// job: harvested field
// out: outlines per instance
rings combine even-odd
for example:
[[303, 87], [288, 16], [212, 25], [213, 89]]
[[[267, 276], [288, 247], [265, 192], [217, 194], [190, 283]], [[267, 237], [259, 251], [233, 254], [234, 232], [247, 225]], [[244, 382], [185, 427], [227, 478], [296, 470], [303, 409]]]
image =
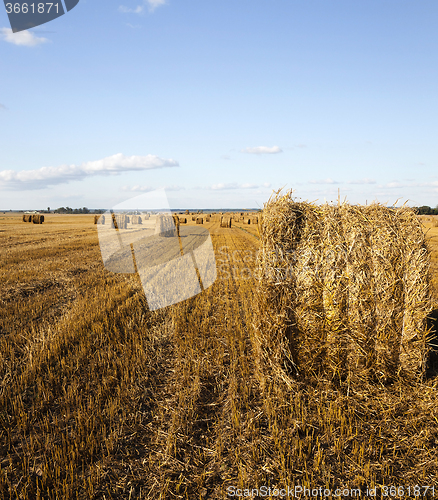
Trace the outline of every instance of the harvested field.
[[[257, 281], [256, 262], [260, 247], [257, 226], [237, 223], [222, 229], [218, 220], [209, 225], [219, 273], [217, 281], [200, 295], [161, 310], [150, 312], [137, 274], [115, 274], [103, 268], [96, 228], [87, 216], [48, 215], [40, 228], [21, 223], [22, 215], [0, 216], [1, 253], [0, 378], [0, 498], [94, 499], [227, 498], [227, 488], [285, 487], [289, 486], [361, 488], [364, 499], [366, 488], [392, 484], [438, 486], [438, 408], [438, 382], [432, 373], [425, 379], [395, 377], [392, 383], [377, 383], [367, 379], [360, 385], [331, 382], [326, 376], [294, 381], [292, 392], [267, 382], [262, 394], [255, 364], [254, 342], [256, 318], [261, 313], [254, 300]], [[431, 253], [432, 299], [438, 306], [438, 228], [426, 227]], [[329, 276], [330, 292], [323, 295], [323, 302], [330, 312], [333, 326], [337, 322], [336, 305], [329, 298], [340, 293], [333, 274]], [[337, 241], [330, 225], [323, 235]], [[358, 273], [356, 295], [363, 293]], [[196, 228], [195, 221], [188, 221], [187, 228]]]

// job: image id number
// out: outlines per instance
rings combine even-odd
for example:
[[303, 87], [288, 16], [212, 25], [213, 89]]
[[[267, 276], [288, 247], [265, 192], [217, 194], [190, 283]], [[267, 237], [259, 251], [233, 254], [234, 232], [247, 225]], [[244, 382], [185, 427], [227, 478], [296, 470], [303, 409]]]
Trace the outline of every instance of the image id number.
[[59, 8], [58, 3], [35, 3], [29, 4], [25, 3], [21, 4], [17, 3], [13, 4], [7, 2], [6, 7], [7, 14], [16, 13], [16, 14], [23, 13], [23, 14], [32, 13], [33, 14], [38, 13], [42, 14], [45, 13], [49, 14], [52, 9], [56, 9], [56, 13], [59, 13]]

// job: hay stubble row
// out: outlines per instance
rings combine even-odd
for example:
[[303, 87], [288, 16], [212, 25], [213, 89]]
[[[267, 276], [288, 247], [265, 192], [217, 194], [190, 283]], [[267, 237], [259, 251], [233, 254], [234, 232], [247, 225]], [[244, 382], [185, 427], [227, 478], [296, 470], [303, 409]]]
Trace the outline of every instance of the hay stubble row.
[[[116, 275], [105, 270], [101, 264], [95, 227], [87, 217], [49, 217], [38, 236], [28, 224], [17, 225], [18, 219], [3, 224], [7, 245], [2, 246], [1, 281], [9, 287], [7, 316], [3, 327], [0, 374], [7, 383], [0, 388], [1, 453], [0, 497], [47, 498], [225, 498], [227, 486], [254, 487], [265, 485], [283, 487], [291, 484], [345, 486], [422, 482], [435, 485], [437, 452], [432, 443], [438, 438], [437, 388], [432, 384], [365, 385], [348, 393], [341, 387], [335, 389], [322, 380], [297, 382], [293, 392], [280, 391], [272, 385], [262, 397], [255, 365], [253, 321], [260, 312], [254, 303], [254, 269], [259, 246], [255, 225], [233, 224], [232, 228], [221, 228], [219, 219], [208, 225], [217, 257], [218, 281], [201, 295], [158, 312], [149, 313], [138, 278], [134, 275]], [[58, 302], [62, 307], [51, 317], [23, 309], [31, 321], [13, 329], [7, 326], [19, 310], [11, 308], [15, 299], [26, 305], [25, 296], [13, 295], [14, 284], [24, 287], [33, 281], [32, 305], [52, 311]], [[59, 288], [48, 287], [58, 279]]]

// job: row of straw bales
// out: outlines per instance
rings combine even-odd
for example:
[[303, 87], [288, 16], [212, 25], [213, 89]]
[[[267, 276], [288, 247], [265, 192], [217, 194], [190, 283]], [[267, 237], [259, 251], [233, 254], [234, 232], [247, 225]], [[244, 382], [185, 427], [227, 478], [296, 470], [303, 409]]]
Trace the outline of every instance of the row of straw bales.
[[[135, 224], [142, 224], [142, 217], [138, 215], [133, 215], [129, 216], [125, 215], [119, 215], [113, 214], [112, 220], [116, 219], [118, 217], [122, 218], [123, 217], [125, 218], [123, 219], [126, 224], [128, 223]], [[95, 215], [94, 218], [94, 224], [105, 224], [105, 216], [103, 215]], [[149, 220], [149, 216], [144, 215], [143, 217], [144, 221]]]
[[24, 214], [22, 218], [23, 222], [30, 222], [36, 224], [42, 224], [44, 221], [44, 215], [40, 214]]
[[359, 381], [364, 379], [385, 382], [402, 373], [416, 377], [424, 372], [427, 355], [427, 334], [426, 317], [431, 310], [429, 265], [430, 257], [423, 230], [413, 210], [406, 207], [391, 209], [379, 204], [365, 206], [339, 205], [319, 205], [294, 201], [291, 192], [284, 196], [277, 193], [264, 207], [259, 226], [261, 249], [258, 257], [257, 300], [259, 311], [256, 316], [253, 342], [257, 355], [258, 372], [263, 385], [282, 381], [290, 386], [294, 378]]

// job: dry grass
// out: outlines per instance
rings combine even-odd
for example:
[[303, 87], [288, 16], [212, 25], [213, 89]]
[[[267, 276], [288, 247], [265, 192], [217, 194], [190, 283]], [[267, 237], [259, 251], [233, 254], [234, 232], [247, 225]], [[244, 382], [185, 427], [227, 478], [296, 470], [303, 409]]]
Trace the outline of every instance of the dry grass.
[[[110, 274], [102, 266], [95, 227], [87, 216], [49, 216], [41, 228], [21, 223], [21, 216], [0, 216], [0, 228], [3, 244], [0, 248], [1, 311], [0, 320], [0, 498], [46, 499], [123, 499], [226, 498], [227, 486], [254, 488], [262, 486], [368, 487], [385, 484], [438, 485], [438, 411], [436, 407], [438, 384], [434, 377], [426, 381], [396, 379], [392, 384], [335, 385], [322, 377], [313, 381], [295, 381], [294, 391], [281, 391], [269, 384], [262, 395], [254, 365], [253, 324], [259, 312], [254, 305], [254, 268], [259, 245], [253, 226], [221, 228], [218, 220], [209, 227], [217, 257], [218, 281], [203, 293], [184, 302], [153, 313], [149, 312], [137, 275]], [[429, 228], [433, 277], [438, 275], [438, 230]]]

